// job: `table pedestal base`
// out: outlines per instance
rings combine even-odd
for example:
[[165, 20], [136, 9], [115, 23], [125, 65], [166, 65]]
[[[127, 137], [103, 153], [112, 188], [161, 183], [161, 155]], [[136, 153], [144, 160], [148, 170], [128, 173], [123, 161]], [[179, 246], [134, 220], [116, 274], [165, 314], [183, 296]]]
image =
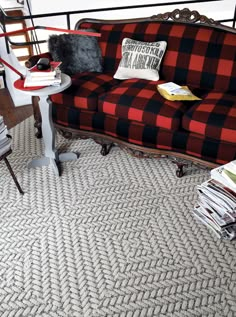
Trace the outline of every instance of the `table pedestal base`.
[[28, 167], [31, 168], [46, 166], [51, 166], [56, 176], [60, 176], [60, 171], [57, 163], [64, 162], [78, 159], [79, 155], [79, 153], [71, 152], [67, 152], [69, 153], [62, 153], [58, 155], [59, 159], [58, 161], [55, 159], [48, 157], [42, 157], [35, 159], [28, 163]]
[[[60, 176], [60, 162], [64, 162], [70, 160], [75, 160], [80, 156], [76, 153], [66, 153], [58, 154], [58, 153], [55, 147], [55, 131], [52, 119], [52, 104], [51, 100], [48, 96], [59, 93], [68, 88], [71, 84], [71, 79], [68, 75], [61, 73], [61, 82], [60, 86], [48, 86], [38, 90], [36, 86], [32, 91], [32, 87], [30, 90], [22, 90], [22, 87], [15, 87], [24, 91], [24, 93], [34, 97], [37, 99], [40, 111], [42, 124], [42, 131], [44, 146], [44, 157], [38, 158], [31, 161], [28, 165], [29, 168], [39, 167], [46, 166], [52, 166], [54, 173], [58, 176]], [[23, 83], [23, 79], [20, 83], [20, 86]]]

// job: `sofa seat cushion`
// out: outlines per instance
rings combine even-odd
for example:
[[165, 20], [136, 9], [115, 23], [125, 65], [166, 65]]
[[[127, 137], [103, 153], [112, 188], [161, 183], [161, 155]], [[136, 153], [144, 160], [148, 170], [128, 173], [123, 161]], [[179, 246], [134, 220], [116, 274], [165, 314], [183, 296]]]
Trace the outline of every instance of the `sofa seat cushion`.
[[169, 151], [174, 151], [190, 155], [197, 158], [220, 164], [224, 164], [228, 162], [236, 159], [236, 143], [232, 144], [227, 142], [219, 142], [198, 134], [199, 135], [182, 130], [174, 131], [146, 125], [139, 122], [122, 119], [99, 112], [67, 107], [63, 105], [53, 104], [52, 107], [52, 113], [53, 121], [61, 126], [88, 131], [95, 132], [101, 134], [101, 139], [103, 134], [112, 137], [117, 138], [123, 141], [135, 144], [141, 146]]
[[236, 94], [223, 93], [219, 92], [209, 92], [204, 98], [204, 100], [198, 102], [187, 111], [183, 117], [182, 127], [188, 131], [192, 132], [221, 141], [236, 143]]
[[103, 94], [99, 97], [98, 107], [98, 111], [124, 119], [140, 122], [149, 125], [174, 130], [178, 130], [181, 124], [183, 113], [186, 108], [186, 104], [178, 101], [168, 101], [161, 96], [157, 90], [157, 82], [140, 79], [130, 79], [123, 81], [110, 91]]
[[72, 84], [69, 88], [62, 92], [51, 96], [52, 102], [59, 104], [64, 104], [73, 107], [82, 109], [93, 110], [97, 110], [98, 96], [103, 93], [110, 90], [113, 86], [119, 84], [119, 80], [113, 79], [112, 75], [93, 72], [85, 72], [83, 73], [79, 73], [75, 75], [72, 79]]

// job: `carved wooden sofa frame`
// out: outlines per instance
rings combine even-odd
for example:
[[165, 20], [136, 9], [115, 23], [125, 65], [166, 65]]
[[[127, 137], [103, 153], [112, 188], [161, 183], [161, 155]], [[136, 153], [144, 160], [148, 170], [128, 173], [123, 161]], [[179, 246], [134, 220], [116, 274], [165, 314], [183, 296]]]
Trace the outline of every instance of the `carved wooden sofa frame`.
[[[115, 144], [127, 150], [128, 152], [137, 157], [161, 157], [165, 156], [174, 158], [173, 162], [177, 165], [176, 175], [181, 178], [184, 173], [183, 169], [186, 165], [186, 160], [198, 165], [209, 168], [213, 168], [220, 164], [209, 162], [196, 157], [190, 157], [189, 155], [173, 151], [150, 148], [145, 147], [129, 143], [108, 135], [102, 134], [96, 132], [80, 130], [64, 127], [55, 123], [55, 127], [64, 137], [69, 139], [74, 138], [79, 138], [83, 139], [90, 138], [101, 145], [101, 155], [107, 155], [110, 151], [114, 143]], [[163, 14], [158, 14], [148, 18], [143, 18], [123, 20], [121, 22], [133, 23], [148, 21], [168, 21], [185, 23], [190, 24], [194, 24], [196, 23], [200, 25], [208, 26], [226, 31], [232, 31], [232, 28], [222, 25], [218, 22], [203, 15], [201, 15], [196, 11], [191, 11], [186, 8], [182, 10], [177, 9], [172, 12], [167, 12]], [[41, 119], [38, 106], [38, 97], [33, 97], [32, 101], [35, 119], [35, 126], [37, 129], [37, 137], [42, 137], [41, 126]], [[84, 21], [98, 21], [98, 23], [105, 23], [119, 24], [121, 20], [109, 20], [83, 19], [77, 23], [76, 28]]]

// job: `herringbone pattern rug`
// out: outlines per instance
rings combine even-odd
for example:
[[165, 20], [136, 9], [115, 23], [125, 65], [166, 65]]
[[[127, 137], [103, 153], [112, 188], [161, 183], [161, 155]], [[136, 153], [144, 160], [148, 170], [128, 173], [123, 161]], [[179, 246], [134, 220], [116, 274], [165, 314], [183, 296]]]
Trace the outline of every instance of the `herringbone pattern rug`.
[[68, 141], [58, 135], [57, 146], [61, 151], [66, 148], [79, 151], [81, 155], [78, 161], [63, 163], [63, 173], [60, 178], [56, 177], [48, 167], [28, 169], [26, 165], [32, 158], [41, 155], [43, 147], [41, 141], [34, 137], [33, 121], [31, 117], [10, 131], [13, 137], [13, 153], [9, 156], [9, 160], [25, 193], [24, 197], [19, 194], [3, 162], [0, 165], [0, 317], [39, 317], [77, 317], [124, 316], [130, 317], [163, 316], [228, 316], [236, 316], [236, 241], [229, 242], [220, 240], [193, 217], [192, 210], [197, 197], [196, 186], [209, 177], [209, 171], [192, 166], [186, 176], [181, 179], [176, 178], [174, 165], [167, 159], [136, 159], [115, 146], [107, 157], [100, 156], [100, 146], [89, 140], [80, 140]]

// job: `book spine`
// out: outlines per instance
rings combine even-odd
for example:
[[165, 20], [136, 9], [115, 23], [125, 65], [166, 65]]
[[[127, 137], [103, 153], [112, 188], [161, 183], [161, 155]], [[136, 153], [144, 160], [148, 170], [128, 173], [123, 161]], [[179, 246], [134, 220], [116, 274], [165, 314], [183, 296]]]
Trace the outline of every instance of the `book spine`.
[[2, 146], [0, 146], [0, 156], [1, 156], [6, 153], [11, 149], [11, 138], [7, 138], [7, 139], [6, 143]]

